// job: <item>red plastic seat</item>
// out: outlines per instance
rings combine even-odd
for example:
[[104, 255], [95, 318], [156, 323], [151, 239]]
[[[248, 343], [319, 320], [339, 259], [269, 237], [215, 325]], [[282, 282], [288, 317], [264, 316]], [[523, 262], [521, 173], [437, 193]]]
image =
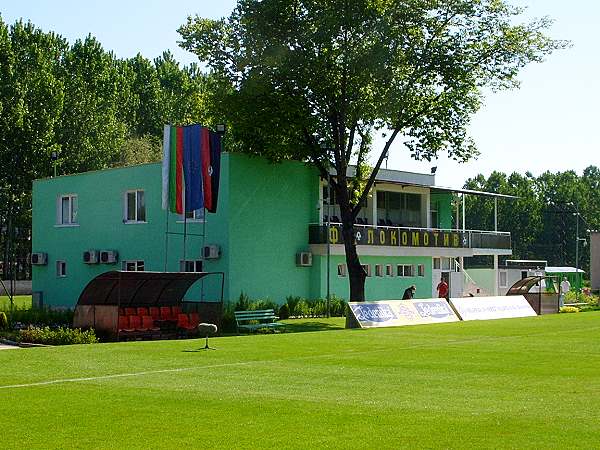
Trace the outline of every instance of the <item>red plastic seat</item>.
[[160, 316], [161, 320], [173, 320], [173, 318], [171, 312], [171, 308], [168, 306], [162, 306], [164, 307], [160, 307]]
[[157, 307], [150, 307], [149, 310], [149, 315], [155, 320], [159, 320], [160, 318], [160, 309]]
[[172, 306], [171, 308], [173, 317], [178, 317], [178, 315], [182, 313], [182, 308], [179, 306]]
[[125, 313], [125, 309], [120, 307], [119, 308], [119, 316], [123, 316], [127, 315]]
[[190, 326], [189, 319], [187, 315], [182, 313], [183, 314], [178, 314], [178, 321], [177, 326], [178, 328], [182, 328], [186, 330], [192, 330], [197, 327]]
[[159, 327], [155, 327], [154, 324], [154, 319], [151, 317], [153, 316], [145, 315], [143, 316], [142, 317], [142, 328], [147, 330], [154, 331], [159, 331], [160, 329]]
[[198, 313], [197, 312], [193, 312], [189, 314], [189, 322], [190, 326], [196, 328], [200, 322], [200, 317]]
[[124, 315], [120, 315], [119, 318], [118, 325], [119, 331], [134, 331], [134, 330], [130, 328], [130, 324], [129, 317]]
[[125, 310], [125, 314], [129, 316], [138, 314], [136, 308], [128, 307], [126, 307]]
[[149, 315], [148, 308], [146, 307], [138, 307], [137, 310], [137, 315], [142, 316]]
[[130, 328], [136, 329], [134, 330], [138, 331], [146, 331], [142, 326], [142, 319], [140, 316], [136, 315], [131, 315], [129, 316], [129, 320]]

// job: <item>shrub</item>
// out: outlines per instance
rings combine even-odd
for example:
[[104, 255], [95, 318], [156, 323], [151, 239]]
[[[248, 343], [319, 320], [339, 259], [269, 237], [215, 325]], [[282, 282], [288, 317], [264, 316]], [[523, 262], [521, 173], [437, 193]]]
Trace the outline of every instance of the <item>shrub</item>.
[[295, 315], [296, 308], [298, 303], [302, 300], [301, 297], [297, 296], [288, 296], [286, 299], [286, 303], [288, 306], [291, 317]]
[[52, 345], [88, 344], [91, 344], [99, 342], [93, 329], [85, 331], [78, 328], [76, 329], [61, 327], [54, 329], [47, 327], [30, 327], [19, 332], [19, 339], [21, 342]]
[[4, 330], [8, 328], [8, 321], [7, 317], [5, 313], [0, 311], [0, 330]]
[[45, 326], [56, 327], [62, 326], [67, 327], [73, 323], [73, 310], [67, 309], [35, 308], [29, 309], [15, 309], [12, 314], [11, 321], [13, 324], [18, 322], [24, 324], [25, 326], [30, 325], [41, 327]]
[[249, 296], [242, 291], [240, 294], [239, 298], [234, 308], [235, 311], [244, 311], [249, 310], [250, 300]]
[[248, 310], [259, 310], [272, 309], [276, 312], [277, 312], [279, 308], [278, 304], [268, 299], [261, 299], [250, 302]]
[[293, 311], [290, 311], [293, 316], [298, 317], [308, 317], [310, 314], [310, 308], [306, 300], [304, 299], [300, 299], [296, 304]]
[[282, 320], [288, 319], [290, 316], [290, 311], [289, 307], [287, 303], [284, 303], [279, 309], [279, 318]]
[[575, 313], [580, 311], [579, 308], [572, 306], [564, 306], [560, 308], [560, 313]]

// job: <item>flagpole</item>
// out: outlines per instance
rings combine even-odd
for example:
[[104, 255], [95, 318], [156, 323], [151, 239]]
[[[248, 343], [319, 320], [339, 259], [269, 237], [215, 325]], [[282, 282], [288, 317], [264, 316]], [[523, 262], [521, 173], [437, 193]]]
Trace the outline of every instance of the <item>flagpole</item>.
[[165, 228], [166, 229], [165, 234], [165, 248], [164, 267], [164, 272], [167, 272], [168, 252], [168, 246], [169, 226], [169, 208], [168, 208], [164, 211], [166, 211], [166, 215]]
[[186, 270], [186, 253], [187, 231], [187, 224], [186, 197], [184, 193], [183, 198], [183, 209], [184, 223], [183, 244], [183, 263], [184, 267], [183, 268], [185, 272]]

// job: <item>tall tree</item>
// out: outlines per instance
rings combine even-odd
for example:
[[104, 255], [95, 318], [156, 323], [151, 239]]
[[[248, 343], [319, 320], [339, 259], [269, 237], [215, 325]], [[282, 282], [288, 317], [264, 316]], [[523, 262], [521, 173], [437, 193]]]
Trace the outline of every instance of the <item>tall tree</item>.
[[[355, 244], [353, 224], [394, 141], [399, 140], [414, 158], [430, 160], [444, 150], [453, 158], [464, 161], [476, 154], [476, 147], [465, 131], [471, 116], [480, 106], [482, 87], [513, 88], [519, 70], [528, 63], [541, 61], [544, 56], [566, 43], [551, 40], [542, 33], [550, 23], [545, 19], [518, 25], [520, 10], [500, 0], [319, 0], [240, 0], [229, 19], [211, 20], [198, 17], [190, 18], [179, 30], [184, 48], [193, 52], [231, 87], [230, 94], [223, 97], [235, 137], [247, 152], [265, 155], [273, 160], [298, 159], [314, 165], [325, 178], [333, 168], [332, 186], [341, 212], [342, 232], [349, 275], [351, 300], [364, 301], [365, 273], [360, 264]], [[375, 131], [385, 130], [385, 144], [375, 151], [373, 168], [366, 167]], [[351, 179], [347, 173], [351, 163], [356, 163], [356, 172]]]

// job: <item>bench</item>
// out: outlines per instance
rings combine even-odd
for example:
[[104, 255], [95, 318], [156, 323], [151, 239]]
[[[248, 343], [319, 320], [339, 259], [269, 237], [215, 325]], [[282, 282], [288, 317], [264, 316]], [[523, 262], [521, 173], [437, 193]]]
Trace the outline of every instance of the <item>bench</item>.
[[263, 328], [274, 329], [285, 325], [282, 323], [276, 322], [279, 318], [275, 313], [273, 309], [264, 309], [266, 310], [244, 311], [234, 311], [238, 335], [241, 328], [242, 329], [251, 331]]

